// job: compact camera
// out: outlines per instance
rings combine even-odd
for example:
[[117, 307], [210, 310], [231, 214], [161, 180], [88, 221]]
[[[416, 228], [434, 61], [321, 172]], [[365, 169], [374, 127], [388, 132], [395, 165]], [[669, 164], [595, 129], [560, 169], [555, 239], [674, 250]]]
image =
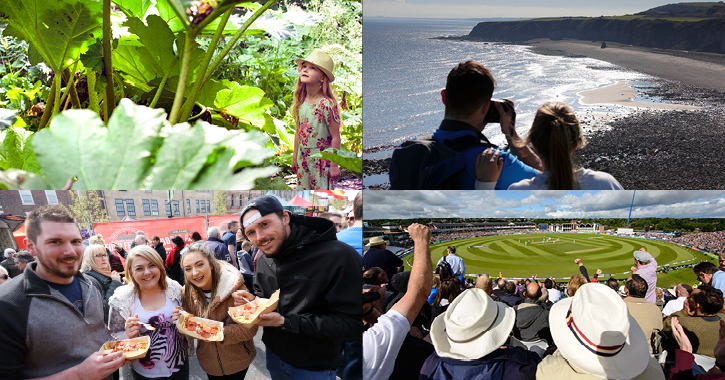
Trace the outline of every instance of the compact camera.
[[501, 99], [491, 99], [489, 108], [485, 117], [483, 123], [500, 123], [500, 115], [496, 106], [495, 107], [495, 103], [500, 103], [505, 113], [510, 109], [513, 114], [512, 116], [512, 120], [515, 120], [515, 112], [512, 105]]

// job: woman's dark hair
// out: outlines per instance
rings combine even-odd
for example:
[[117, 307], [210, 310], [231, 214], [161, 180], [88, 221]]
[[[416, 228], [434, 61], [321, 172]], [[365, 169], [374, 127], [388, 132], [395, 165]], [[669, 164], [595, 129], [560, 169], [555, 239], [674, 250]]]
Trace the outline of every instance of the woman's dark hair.
[[461, 292], [461, 284], [458, 278], [452, 277], [442, 281], [438, 291], [435, 296], [433, 304], [439, 306], [442, 299], [447, 299], [449, 303], [453, 301]]
[[174, 236], [170, 239], [172, 243], [179, 247], [181, 247], [185, 245], [184, 242], [184, 240], [179, 236]]
[[586, 144], [579, 122], [571, 108], [564, 103], [554, 102], [547, 102], [538, 109], [527, 139], [525, 143], [532, 145], [540, 157], [545, 168], [549, 173], [549, 190], [574, 190], [579, 189], [577, 178], [574, 172], [572, 160], [572, 153], [575, 148], [581, 148]]
[[194, 241], [198, 241], [202, 240], [202, 238], [199, 232], [193, 232], [191, 236], [191, 239]]

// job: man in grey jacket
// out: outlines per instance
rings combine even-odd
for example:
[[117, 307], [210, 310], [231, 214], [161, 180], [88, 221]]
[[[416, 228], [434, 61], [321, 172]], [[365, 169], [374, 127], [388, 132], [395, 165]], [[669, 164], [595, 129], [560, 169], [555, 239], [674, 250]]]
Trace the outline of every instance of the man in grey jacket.
[[0, 327], [0, 379], [22, 379], [43, 377], [49, 379], [110, 379], [112, 374], [125, 363], [123, 352], [99, 351], [102, 344], [110, 338], [103, 321], [103, 307], [101, 294], [90, 278], [78, 272], [83, 254], [81, 234], [75, 220], [61, 205], [51, 205], [38, 208], [31, 212], [26, 219], [27, 248], [37, 261], [27, 267], [22, 275], [0, 288]]
[[536, 281], [531, 281], [527, 286], [524, 295], [524, 301], [515, 307], [516, 313], [516, 321], [513, 330], [513, 335], [518, 339], [528, 342], [536, 341], [541, 339], [546, 340], [549, 344], [553, 343], [549, 328], [549, 309], [544, 306], [539, 300], [542, 294], [540, 286]]

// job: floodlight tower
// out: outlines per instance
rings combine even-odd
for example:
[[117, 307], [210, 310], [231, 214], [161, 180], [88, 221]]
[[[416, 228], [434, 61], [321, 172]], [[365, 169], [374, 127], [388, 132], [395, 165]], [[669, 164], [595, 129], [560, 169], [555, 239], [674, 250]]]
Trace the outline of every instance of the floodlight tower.
[[636, 192], [636, 190], [633, 191], [633, 196], [630, 208], [627, 224], [627, 228], [629, 228], [630, 223], [631, 215], [632, 210], [635, 196]]

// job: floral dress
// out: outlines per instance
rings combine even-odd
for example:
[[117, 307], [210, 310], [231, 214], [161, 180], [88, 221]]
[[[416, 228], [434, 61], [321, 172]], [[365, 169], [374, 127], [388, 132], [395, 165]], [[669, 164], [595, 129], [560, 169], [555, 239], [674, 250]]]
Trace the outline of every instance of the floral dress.
[[325, 97], [313, 104], [303, 102], [299, 109], [298, 140], [299, 138], [296, 161], [299, 167], [297, 172], [298, 182], [297, 190], [309, 189], [322, 190], [331, 189], [332, 185], [329, 181], [330, 162], [322, 159], [309, 158], [310, 156], [331, 146], [332, 137], [329, 131], [329, 126], [333, 120], [339, 124], [340, 118], [337, 109], [332, 107], [331, 101]]

